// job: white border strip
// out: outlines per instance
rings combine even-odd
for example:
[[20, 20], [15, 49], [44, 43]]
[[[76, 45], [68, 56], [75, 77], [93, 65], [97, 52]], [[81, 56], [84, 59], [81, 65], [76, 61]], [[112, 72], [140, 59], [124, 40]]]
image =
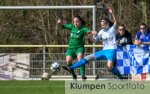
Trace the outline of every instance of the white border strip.
[[11, 9], [16, 10], [22, 9], [21, 10], [25, 9], [29, 9], [27, 10], [32, 9], [32, 10], [35, 9], [91, 9], [96, 7], [94, 5], [91, 5], [87, 6], [0, 6], [0, 9], [3, 10], [13, 10]]

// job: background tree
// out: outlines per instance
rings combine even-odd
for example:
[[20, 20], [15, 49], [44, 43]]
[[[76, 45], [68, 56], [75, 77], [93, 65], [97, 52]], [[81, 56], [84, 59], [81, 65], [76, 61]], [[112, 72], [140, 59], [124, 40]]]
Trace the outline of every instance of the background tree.
[[[88, 27], [92, 29], [92, 11], [90, 10], [0, 10], [0, 32], [1, 36], [0, 39], [0, 43], [1, 45], [8, 44], [32, 44], [55, 45], [68, 44], [69, 36], [70, 32], [63, 30], [56, 24], [56, 20], [58, 17], [62, 17], [68, 21], [70, 24], [72, 21], [73, 16], [78, 15], [82, 16], [86, 21]], [[34, 6], [47, 5], [51, 6], [52, 5], [92, 5], [96, 4], [101, 6], [97, 8], [97, 26], [96, 31], [100, 30], [100, 20], [104, 17], [111, 17], [107, 14], [106, 9], [110, 5], [113, 9], [118, 23], [123, 23], [131, 33], [133, 37], [133, 41], [134, 40], [135, 34], [139, 29], [139, 25], [142, 21], [143, 22], [147, 23], [149, 27], [150, 19], [147, 17], [150, 13], [149, 9], [150, 5], [149, 6], [150, 1], [148, 0], [0, 0], [0, 5], [3, 6], [26, 6], [30, 5]], [[34, 50], [24, 49], [24, 51], [31, 51], [35, 52], [36, 51], [40, 51], [40, 49], [38, 50]], [[86, 40], [86, 44], [92, 44], [90, 41]], [[51, 52], [55, 51], [54, 47], [53, 49], [47, 51]], [[1, 49], [0, 51], [2, 51], [6, 52], [7, 49]], [[58, 51], [62, 52], [62, 48], [56, 51]], [[11, 49], [12, 52], [16, 51], [15, 49]]]

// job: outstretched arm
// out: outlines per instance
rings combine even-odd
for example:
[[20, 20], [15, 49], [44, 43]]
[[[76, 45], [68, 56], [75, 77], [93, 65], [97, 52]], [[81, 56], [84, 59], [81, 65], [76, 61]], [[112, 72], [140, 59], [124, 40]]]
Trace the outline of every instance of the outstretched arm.
[[117, 22], [114, 14], [111, 7], [107, 8], [110, 9], [108, 11], [112, 16], [114, 23], [114, 25], [117, 25]]
[[57, 24], [60, 24], [58, 25], [62, 27], [60, 28], [71, 30], [72, 29], [72, 25], [74, 24], [70, 24], [66, 23], [66, 21], [61, 18], [58, 18], [57, 20]]
[[89, 32], [88, 35], [89, 39], [94, 43], [96, 43], [98, 40], [99, 39], [94, 36], [97, 36], [97, 31], [91, 31], [93, 32]]
[[67, 22], [62, 19], [62, 18], [58, 18], [57, 21], [58, 24], [62, 24], [61, 25], [66, 23]]

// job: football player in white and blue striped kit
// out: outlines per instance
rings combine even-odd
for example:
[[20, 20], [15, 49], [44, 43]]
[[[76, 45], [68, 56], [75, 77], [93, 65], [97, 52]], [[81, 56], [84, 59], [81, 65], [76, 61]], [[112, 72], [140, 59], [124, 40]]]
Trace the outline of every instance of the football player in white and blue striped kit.
[[[109, 19], [105, 18], [106, 19], [101, 20], [101, 25], [102, 29], [97, 33], [96, 31], [91, 31], [93, 32], [88, 35], [92, 42], [97, 43], [95, 42], [102, 41], [103, 43], [103, 49], [96, 52], [85, 57], [81, 60], [75, 63], [71, 66], [70, 67], [64, 66], [62, 66], [62, 68], [69, 71], [70, 72], [74, 69], [86, 64], [87, 63], [90, 61], [97, 60], [99, 60], [104, 57], [107, 59], [107, 66], [110, 71], [111, 71], [121, 79], [123, 79], [122, 75], [119, 72], [117, 68], [113, 67], [113, 63], [115, 62], [116, 54], [116, 50], [117, 46], [116, 41], [116, 20], [114, 14], [113, 15], [112, 10], [108, 11], [111, 13], [114, 21], [114, 23], [112, 23]], [[93, 35], [95, 35], [95, 36], [93, 39]]]

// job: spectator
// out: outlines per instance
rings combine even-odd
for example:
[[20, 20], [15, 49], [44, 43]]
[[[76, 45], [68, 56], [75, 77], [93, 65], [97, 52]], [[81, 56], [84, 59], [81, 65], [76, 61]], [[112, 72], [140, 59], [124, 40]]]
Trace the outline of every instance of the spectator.
[[136, 35], [134, 44], [137, 45], [141, 45], [142, 44], [146, 45], [150, 45], [150, 31], [148, 30], [147, 29], [147, 25], [145, 23], [141, 23], [140, 26], [140, 31], [137, 32]]
[[121, 24], [118, 28], [118, 33], [116, 37], [117, 42], [116, 40], [117, 44], [117, 45], [122, 46], [124, 46], [128, 44], [132, 44], [132, 38], [130, 33], [128, 32], [123, 24]]

